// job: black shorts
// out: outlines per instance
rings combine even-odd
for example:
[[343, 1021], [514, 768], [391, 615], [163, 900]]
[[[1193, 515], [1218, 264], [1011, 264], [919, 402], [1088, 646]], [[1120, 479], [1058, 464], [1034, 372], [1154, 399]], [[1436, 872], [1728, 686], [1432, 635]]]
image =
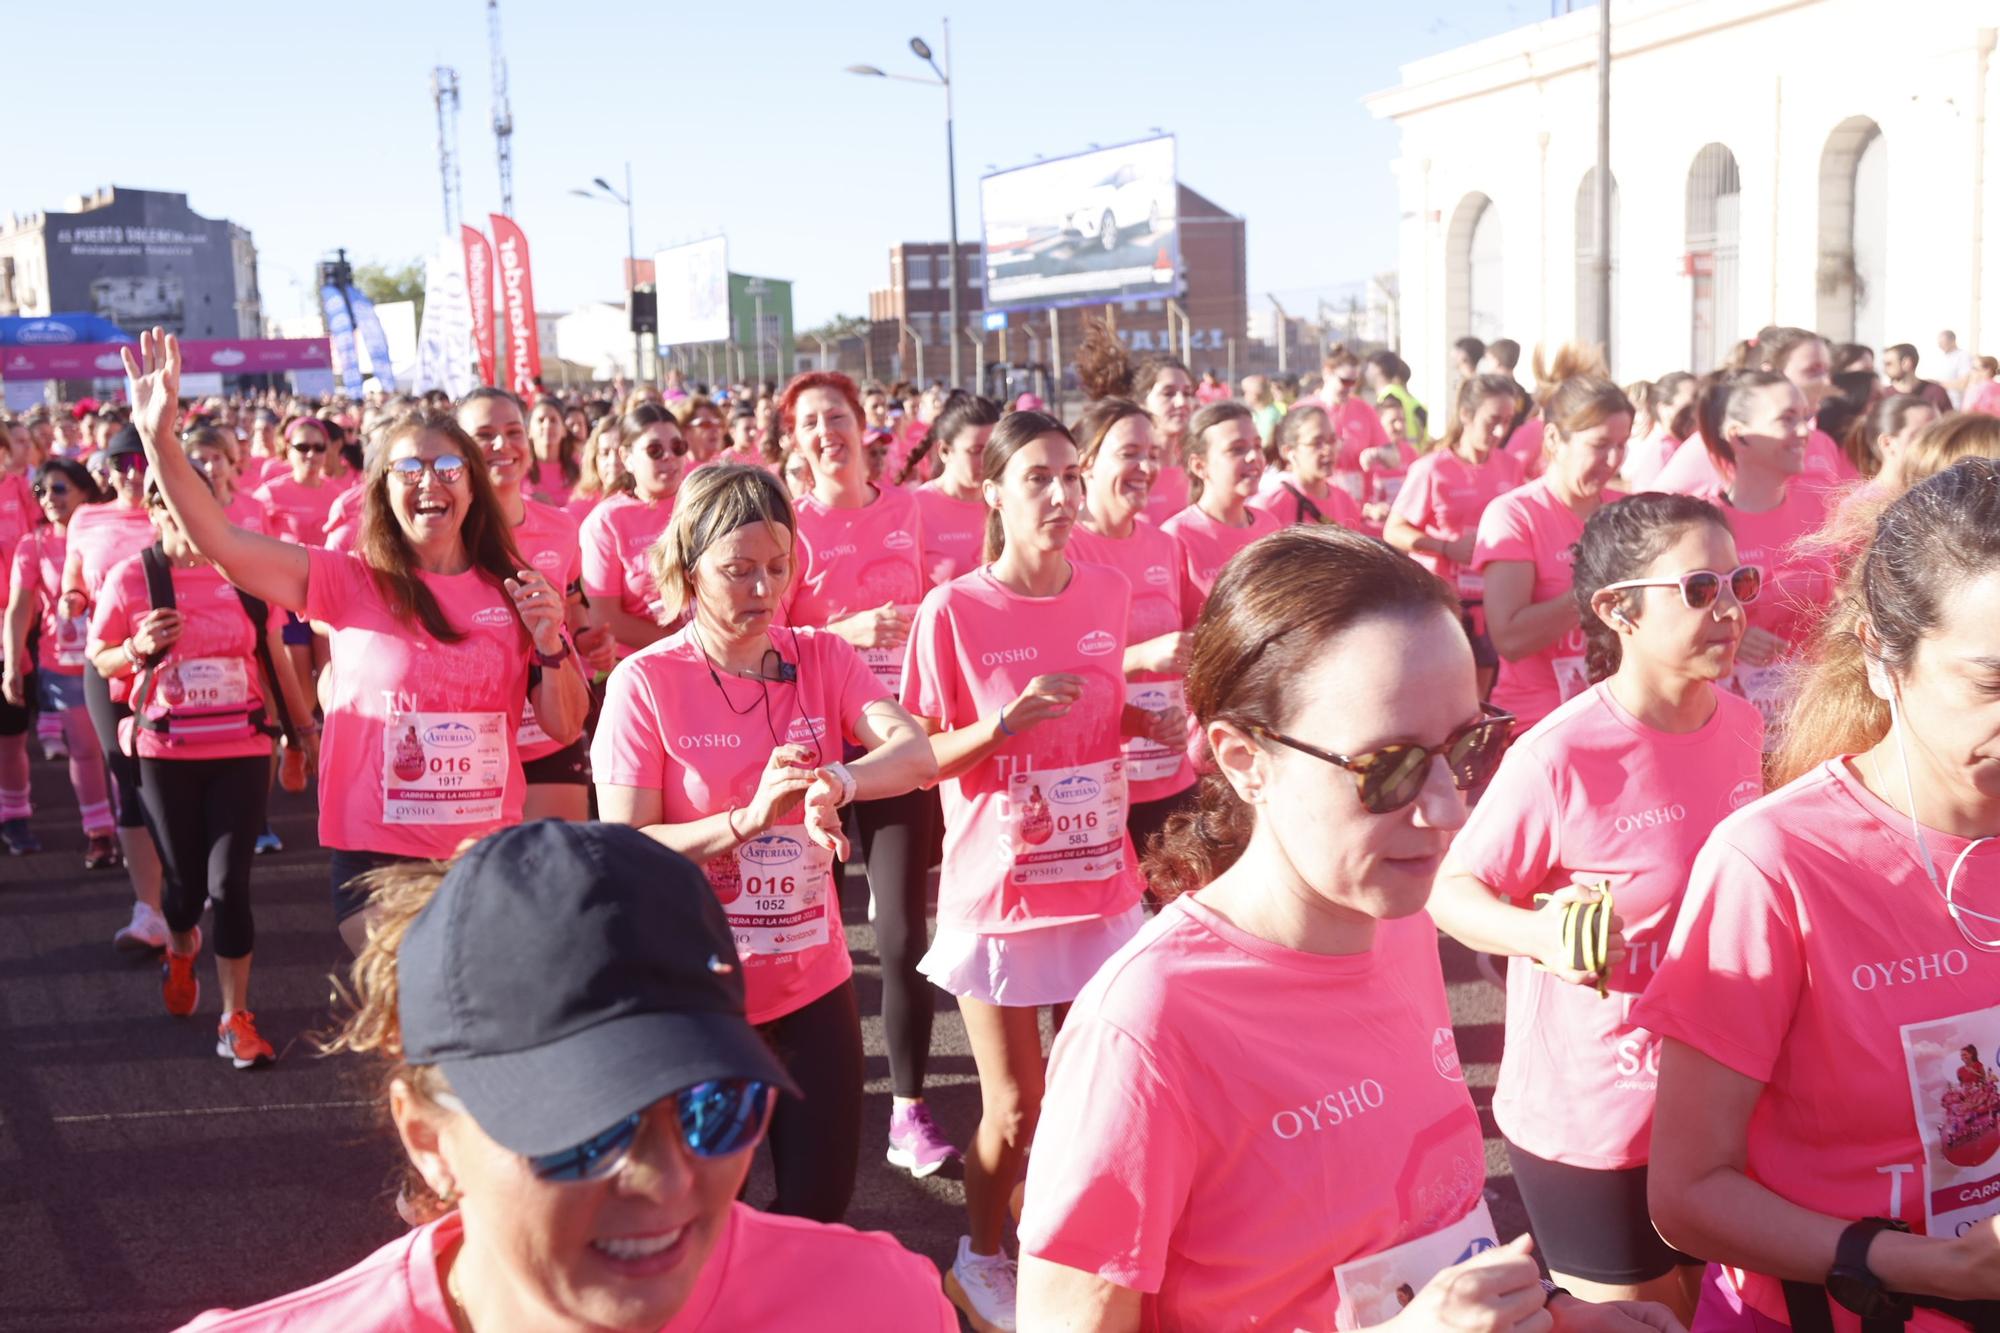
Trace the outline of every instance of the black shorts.
[[353, 882], [372, 870], [423, 859], [393, 854], [330, 848], [328, 865], [332, 902], [336, 924], [363, 910], [368, 906], [368, 891]]
[[521, 765], [527, 786], [554, 785], [588, 786], [592, 783], [589, 759], [589, 736], [587, 732], [567, 747]]
[[1509, 1141], [1506, 1146], [1513, 1174], [1529, 1216], [1537, 1250], [1552, 1272], [1607, 1285], [1637, 1285], [1663, 1276], [1680, 1266], [1700, 1266], [1702, 1261], [1673, 1249], [1653, 1230], [1647, 1205], [1647, 1167], [1603, 1170], [1555, 1162], [1537, 1157]]
[[1486, 631], [1483, 602], [1477, 601], [1466, 601], [1462, 606], [1461, 622], [1472, 648], [1476, 667], [1482, 669], [1498, 669], [1500, 658]]

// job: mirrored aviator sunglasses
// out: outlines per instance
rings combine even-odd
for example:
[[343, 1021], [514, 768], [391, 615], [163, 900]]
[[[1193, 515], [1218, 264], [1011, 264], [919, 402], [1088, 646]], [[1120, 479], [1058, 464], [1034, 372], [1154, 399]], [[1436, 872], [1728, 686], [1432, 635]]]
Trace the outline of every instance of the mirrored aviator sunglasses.
[[[775, 1099], [775, 1088], [758, 1080], [725, 1079], [705, 1081], [672, 1094], [679, 1126], [689, 1151], [704, 1160], [726, 1157], [754, 1146], [766, 1127]], [[618, 1172], [628, 1157], [645, 1118], [644, 1111], [632, 1114], [575, 1147], [528, 1159], [530, 1168], [539, 1179], [557, 1184], [603, 1180]]]
[[456, 483], [464, 476], [466, 465], [460, 456], [447, 454], [431, 460], [408, 456], [393, 460], [387, 466], [388, 473], [405, 485], [417, 486], [426, 470], [431, 472], [440, 484], [449, 486]]
[[1514, 716], [1482, 702], [1482, 717], [1457, 729], [1436, 747], [1411, 744], [1393, 744], [1352, 756], [1336, 754], [1262, 727], [1254, 729], [1254, 734], [1346, 770], [1355, 776], [1360, 803], [1371, 814], [1388, 814], [1413, 803], [1421, 793], [1433, 758], [1442, 757], [1458, 791], [1473, 791], [1491, 778], [1504, 754], [1516, 720]]

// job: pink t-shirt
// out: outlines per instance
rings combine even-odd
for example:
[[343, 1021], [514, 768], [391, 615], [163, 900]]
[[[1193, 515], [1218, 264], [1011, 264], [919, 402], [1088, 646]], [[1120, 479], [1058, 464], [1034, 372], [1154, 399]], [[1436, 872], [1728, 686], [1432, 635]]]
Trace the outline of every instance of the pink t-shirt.
[[324, 480], [316, 487], [305, 486], [289, 475], [271, 477], [254, 494], [270, 511], [274, 532], [302, 545], [321, 545], [324, 539], [330, 511], [343, 490], [338, 483]]
[[[1122, 540], [1104, 536], [1078, 525], [1073, 531], [1066, 551], [1071, 559], [1113, 567], [1125, 576], [1132, 592], [1126, 639], [1129, 646], [1192, 628], [1195, 621], [1186, 614], [1179, 593], [1180, 546], [1141, 516], [1135, 519], [1132, 533]], [[1174, 796], [1192, 786], [1196, 775], [1184, 749], [1161, 747], [1147, 738], [1129, 737], [1123, 742], [1131, 800], [1134, 805]], [[1165, 673], [1145, 672], [1125, 677], [1125, 702], [1154, 711], [1168, 707], [1186, 708], [1183, 678]]]
[[1974, 384], [1967, 390], [1961, 410], [1967, 412], [1979, 412], [2000, 417], [2000, 380], [1991, 380]]
[[319, 841], [323, 847], [421, 857], [448, 858], [461, 842], [519, 822], [525, 792], [515, 735], [528, 685], [531, 643], [506, 592], [477, 571], [456, 575], [419, 574], [451, 624], [466, 635], [458, 643], [442, 643], [396, 615], [361, 558], [309, 547], [310, 571], [304, 618], [331, 626], [331, 696], [325, 710], [318, 790], [340, 796], [320, 801]]
[[1659, 489], [1657, 479], [1667, 464], [1675, 455], [1681, 444], [1663, 426], [1644, 440], [1629, 444], [1622, 473], [1634, 493]]
[[275, 478], [291, 477], [291, 468], [288, 456], [281, 456], [262, 458], [253, 457], [246, 460], [242, 474], [242, 484], [252, 490]]
[[524, 488], [531, 499], [559, 508], [567, 504], [571, 496], [571, 488], [565, 481], [560, 463], [550, 462], [536, 462]]
[[1495, 1240], [1481, 1197], [1486, 1177], [1481, 1127], [1458, 1058], [1432, 921], [1425, 913], [1380, 923], [1370, 952], [1345, 957], [1301, 953], [1250, 936], [1201, 903], [1197, 894], [1171, 901], [1084, 987], [1055, 1043], [1019, 1231], [1022, 1251], [1144, 1293], [1140, 1325], [1144, 1330], [1249, 1328], [1333, 1330], [1344, 1289], [1358, 1309], [1340, 1327], [1377, 1324], [1399, 1281], [1418, 1287], [1458, 1257], [1459, 1244], [1415, 1270], [1391, 1260], [1386, 1272], [1347, 1265], [1464, 1225], [1468, 1240]]
[[[1727, 480], [1698, 433], [1681, 444], [1653, 480], [1650, 488], [1661, 492], [1684, 494], [1713, 499], [1727, 486]], [[1814, 429], [1807, 438], [1803, 470], [1797, 479], [1817, 489], [1836, 487], [1859, 479], [1858, 471], [1833, 439], [1821, 430]]]
[[37, 600], [40, 635], [36, 664], [39, 669], [67, 676], [80, 675], [86, 660], [89, 631], [89, 614], [65, 618], [61, 613], [61, 576], [66, 547], [65, 534], [46, 524], [27, 533], [13, 550], [10, 588], [29, 588]]
[[[1919, 1233], [1946, 1237], [2000, 1211], [1995, 1156], [2000, 1150], [2000, 1092], [1992, 1072], [2000, 1036], [2000, 968], [1963, 937], [1927, 878], [1909, 820], [1865, 791], [1843, 760], [1832, 760], [1723, 822], [1698, 855], [1666, 958], [1634, 1017], [1642, 1026], [1688, 1045], [1764, 1087], [1748, 1123], [1745, 1166], [1748, 1175], [1796, 1205], [1841, 1218], [1898, 1217]], [[1957, 898], [1977, 910], [1994, 913], [2000, 844], [1975, 850], [1958, 876]], [[1783, 1293], [1772, 1278], [1729, 1270], [1749, 1305], [1774, 1319], [1785, 1320]], [[1929, 828], [1925, 836], [1941, 881], [1968, 843]], [[1939, 1314], [1919, 1309], [1909, 1328], [1927, 1333], [1962, 1329]], [[1836, 1328], [1853, 1330], [1855, 1318], [1836, 1308]]]
[[229, 504], [225, 508], [225, 513], [230, 522], [244, 530], [262, 535], [275, 536], [281, 534], [274, 532], [271, 514], [266, 505], [249, 492], [239, 488], [233, 495]]
[[[1270, 516], [1281, 526], [1310, 522], [1330, 523], [1357, 531], [1365, 528], [1359, 505], [1351, 494], [1341, 486], [1328, 484], [1324, 497], [1309, 497], [1300, 483], [1288, 473], [1267, 469], [1263, 477], [1272, 483], [1260, 489], [1260, 493], [1249, 502], [1249, 507]], [[1303, 498], [1320, 512], [1316, 521], [1301, 502]]]
[[[251, 717], [266, 710], [264, 684], [256, 654], [257, 636], [266, 626], [253, 626], [236, 591], [212, 565], [171, 571], [175, 607], [182, 616], [183, 631], [154, 671], [148, 697], [130, 701], [148, 720], [168, 722], [167, 732], [125, 723], [121, 730], [136, 729], [136, 754], [147, 759], [197, 760], [268, 756], [272, 751], [272, 737], [251, 725]], [[100, 590], [92, 615], [90, 655], [126, 641], [152, 606], [142, 559], [136, 555], [113, 567]], [[268, 624], [284, 624], [282, 609], [268, 608]], [[127, 678], [135, 693], [142, 673]]]
[[110, 568], [154, 543], [156, 534], [145, 508], [129, 508], [115, 502], [79, 506], [72, 514], [66, 533], [65, 586], [74, 586], [78, 581], [93, 601]]
[[562, 506], [563, 511], [578, 521], [580, 526], [588, 517], [607, 497], [587, 495], [573, 495], [571, 499]]
[[653, 576], [649, 551], [667, 527], [672, 515], [672, 500], [650, 505], [628, 494], [619, 494], [602, 501], [581, 524], [582, 576], [586, 595], [593, 599], [614, 599], [627, 614], [658, 622], [662, 614], [659, 592]]
[[1546, 463], [1545, 448], [1546, 422], [1537, 414], [1528, 417], [1511, 432], [1502, 449], [1521, 467], [1524, 479], [1538, 478], [1545, 471]]
[[[510, 531], [522, 559], [545, 576], [558, 593], [564, 594], [580, 575], [580, 555], [578, 522], [558, 508], [533, 500], [525, 500], [523, 521]], [[565, 749], [542, 729], [530, 701], [524, 704], [517, 737], [521, 762], [526, 763]]]
[[[1551, 493], [1545, 477], [1526, 483], [1489, 503], [1478, 524], [1472, 568], [1481, 575], [1495, 561], [1526, 561], [1534, 567], [1534, 580], [1529, 602], [1536, 605], [1572, 593], [1572, 547], [1581, 535], [1585, 522]], [[1587, 686], [1585, 637], [1580, 627], [1567, 630], [1554, 644], [1518, 661], [1502, 658], [1491, 702], [1515, 714], [1521, 728], [1529, 727]], [[1620, 496], [1608, 488], [1602, 493], [1606, 504]]]
[[1040, 724], [1009, 739], [967, 773], [941, 783], [945, 830], [938, 919], [940, 926], [993, 935], [1117, 915], [1135, 905], [1140, 883], [1126, 822], [1130, 802], [1120, 728], [1125, 695], [1122, 666], [1131, 591], [1123, 574], [1105, 566], [1073, 560], [1070, 584], [1054, 598], [1027, 598], [1006, 589], [984, 566], [928, 593], [916, 615], [904, 671], [901, 701], [916, 716], [938, 720], [944, 730], [957, 730], [998, 714], [1038, 675], [1069, 672], [1085, 679], [1085, 692], [1065, 717]]
[[1187, 622], [1192, 624], [1225, 565], [1239, 551], [1261, 537], [1281, 530], [1284, 524], [1266, 510], [1247, 505], [1246, 512], [1251, 521], [1245, 528], [1227, 526], [1192, 504], [1161, 525], [1162, 531], [1174, 539], [1180, 549], [1179, 574], [1180, 593]]
[[1771, 663], [1756, 667], [1739, 660], [1730, 688], [1752, 701], [1764, 713], [1768, 743], [1775, 745], [1783, 716], [1796, 690], [1796, 658], [1835, 591], [1835, 569], [1830, 554], [1798, 550], [1797, 542], [1825, 524], [1830, 491], [1810, 485], [1801, 476], [1790, 483], [1783, 505], [1756, 514], [1737, 510], [1719, 497], [1713, 501], [1727, 514], [1735, 539], [1740, 562], [1761, 567], [1766, 577], [1759, 599], [1746, 608], [1746, 623], [1778, 635], [1787, 644], [1784, 653]]
[[[1477, 533], [1481, 517], [1493, 499], [1521, 485], [1524, 479], [1518, 459], [1502, 450], [1492, 451], [1481, 465], [1470, 464], [1453, 451], [1440, 448], [1414, 461], [1390, 511], [1426, 535], [1449, 543]], [[1419, 551], [1410, 553], [1415, 561], [1454, 586], [1462, 598], [1477, 599], [1483, 596], [1483, 576], [1435, 552]]]
[[1342, 471], [1362, 471], [1360, 456], [1364, 451], [1378, 448], [1390, 441], [1375, 409], [1357, 395], [1338, 402], [1322, 394], [1317, 400], [1325, 410], [1339, 440], [1335, 468]]
[[34, 498], [29, 483], [21, 473], [10, 473], [0, 477], [0, 562], [10, 560], [15, 546], [23, 536], [43, 523], [44, 517], [39, 504]]
[[[734, 1333], [738, 1330], [806, 1333], [870, 1333], [882, 1329], [956, 1333], [957, 1319], [930, 1262], [905, 1250], [891, 1235], [765, 1213], [736, 1202], [686, 1304], [658, 1333]], [[342, 1333], [452, 1333], [455, 1325], [439, 1273], [439, 1260], [454, 1253], [464, 1237], [462, 1218], [456, 1212], [395, 1238], [355, 1266], [316, 1285], [237, 1312], [209, 1311], [182, 1328], [182, 1333], [299, 1333], [303, 1330], [338, 1330]]]
[[329, 511], [324, 526], [325, 547], [330, 550], [351, 551], [358, 549], [361, 525], [363, 520], [365, 488], [356, 487], [339, 493]]
[[[918, 505], [908, 492], [877, 487], [877, 497], [860, 508], [832, 508], [811, 495], [797, 502], [797, 572], [786, 594], [783, 617], [788, 624], [819, 627], [890, 602], [912, 615], [928, 588], [922, 566], [922, 537]], [[862, 649], [862, 657], [892, 695], [901, 687], [904, 647]]]
[[1629, 715], [1601, 682], [1563, 704], [1512, 746], [1498, 773], [1452, 844], [1451, 862], [1521, 908], [1574, 882], [1609, 881], [1628, 947], [1623, 966], [1610, 978], [1608, 1000], [1591, 987], [1565, 983], [1521, 956], [1509, 960], [1505, 1044], [1493, 1104], [1496, 1123], [1507, 1138], [1538, 1157], [1601, 1171], [1646, 1165], [1658, 1068], [1658, 1040], [1632, 1024], [1631, 1013], [1663, 957], [1694, 856], [1720, 819], [1761, 795], [1763, 720], [1746, 701], [1717, 689], [1715, 712], [1702, 728], [1687, 734], [1660, 733]]
[[983, 563], [983, 547], [988, 507], [981, 501], [960, 501], [945, 493], [935, 481], [919, 487], [913, 492], [921, 517], [924, 567], [929, 586], [939, 586]]
[[1176, 464], [1164, 463], [1151, 489], [1143, 516], [1156, 525], [1162, 524], [1190, 504], [1191, 487], [1185, 468]]
[[[771, 636], [782, 658], [798, 667], [798, 681], [791, 685], [713, 674], [689, 626], [629, 656], [612, 674], [591, 750], [596, 782], [661, 792], [664, 823], [686, 823], [750, 804], [777, 739], [817, 750], [822, 764], [838, 763], [866, 704], [889, 695], [847, 642], [828, 632], [777, 628]], [[851, 976], [831, 857], [806, 839], [801, 808], [767, 832], [703, 867], [727, 912], [745, 968], [748, 1012], [753, 1024], [773, 1021], [821, 997]]]

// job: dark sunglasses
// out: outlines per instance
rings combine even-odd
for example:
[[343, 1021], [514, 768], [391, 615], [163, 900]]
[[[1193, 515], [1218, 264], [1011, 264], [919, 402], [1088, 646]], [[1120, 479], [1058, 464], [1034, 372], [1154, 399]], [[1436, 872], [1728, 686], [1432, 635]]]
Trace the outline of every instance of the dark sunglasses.
[[440, 484], [449, 486], [459, 481], [465, 475], [466, 463], [457, 455], [446, 454], [431, 461], [408, 456], [391, 461], [387, 466], [388, 474], [406, 485], [417, 486], [425, 472], [430, 472]]
[[141, 453], [126, 453], [111, 457], [109, 461], [114, 469], [121, 472], [128, 472], [146, 469], [147, 461], [145, 455]]
[[1306, 754], [1349, 771], [1355, 776], [1361, 805], [1371, 814], [1389, 814], [1413, 802], [1420, 795], [1434, 757], [1443, 756], [1455, 786], [1461, 791], [1472, 790], [1491, 777], [1507, 747], [1516, 717], [1482, 702], [1482, 717], [1455, 730], [1438, 747], [1397, 743], [1352, 756], [1339, 755], [1260, 726], [1251, 728], [1252, 734]]
[[1718, 600], [1725, 580], [1736, 602], [1746, 605], [1755, 601], [1760, 594], [1763, 575], [1759, 567], [1743, 564], [1725, 575], [1709, 570], [1690, 571], [1672, 579], [1640, 579], [1624, 580], [1607, 585], [1601, 591], [1609, 592], [1652, 587], [1678, 587], [1684, 604], [1690, 609], [1703, 610], [1713, 606]]
[[328, 452], [328, 446], [323, 443], [295, 443], [289, 446], [293, 452], [303, 454], [322, 454]]
[[683, 457], [688, 451], [688, 446], [683, 439], [678, 438], [670, 445], [664, 445], [656, 439], [648, 440], [640, 449], [650, 459], [656, 462], [664, 461], [668, 456]]
[[[724, 1079], [702, 1082], [672, 1094], [680, 1129], [688, 1149], [699, 1158], [712, 1159], [728, 1156], [753, 1146], [767, 1124], [775, 1098], [775, 1088], [758, 1080]], [[529, 1158], [530, 1168], [539, 1179], [558, 1183], [602, 1180], [616, 1173], [628, 1156], [646, 1114], [638, 1111], [573, 1148]]]
[[32, 488], [32, 492], [35, 498], [62, 497], [71, 494], [73, 488], [66, 484], [60, 483], [36, 483]]

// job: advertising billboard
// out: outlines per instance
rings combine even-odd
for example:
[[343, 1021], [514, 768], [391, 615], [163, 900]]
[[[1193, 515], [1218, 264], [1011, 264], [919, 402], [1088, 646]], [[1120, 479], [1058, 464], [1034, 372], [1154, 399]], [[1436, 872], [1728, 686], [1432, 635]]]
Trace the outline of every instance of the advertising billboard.
[[984, 277], [987, 309], [1037, 308], [1172, 297], [1181, 295], [1175, 139], [1161, 136], [991, 174], [981, 178]]
[[660, 347], [729, 341], [731, 329], [726, 237], [715, 237], [656, 252], [654, 260], [658, 326], [656, 337]]

